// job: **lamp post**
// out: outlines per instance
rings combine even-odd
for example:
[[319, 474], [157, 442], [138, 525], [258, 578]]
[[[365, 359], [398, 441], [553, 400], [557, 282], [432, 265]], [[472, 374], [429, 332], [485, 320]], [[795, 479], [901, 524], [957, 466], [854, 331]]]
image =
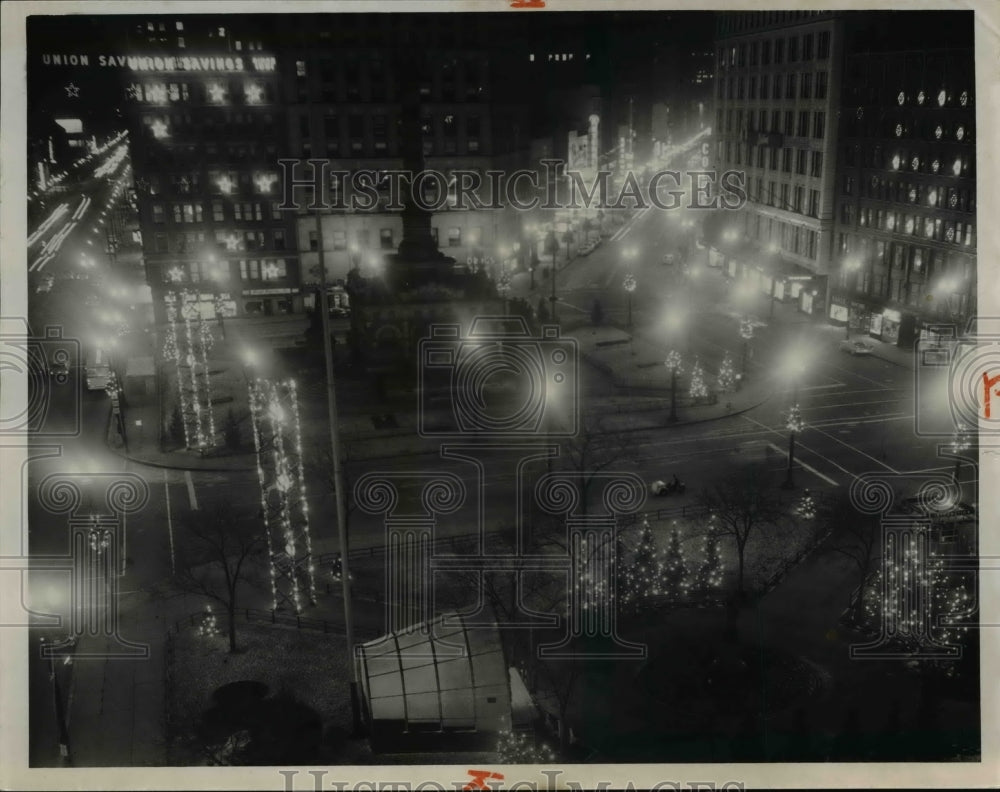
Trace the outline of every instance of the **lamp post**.
[[671, 374], [671, 383], [670, 390], [671, 394], [670, 411], [668, 421], [672, 423], [677, 421], [676, 404], [676, 393], [677, 377], [682, 371], [682, 359], [680, 353], [672, 349], [668, 354], [664, 364]]
[[801, 413], [799, 402], [799, 386], [804, 367], [802, 353], [797, 350], [793, 350], [791, 359], [787, 365], [787, 376], [791, 381], [792, 389], [790, 406], [785, 416], [785, 423], [789, 433], [789, 442], [787, 472], [782, 488], [787, 489], [794, 489], [793, 468], [794, 461], [795, 439], [796, 435], [803, 430], [805, 425]]
[[776, 269], [782, 260], [780, 246], [775, 243], [771, 243], [767, 248], [772, 255], [770, 263], [770, 295], [769, 318], [773, 320], [775, 301]]
[[[70, 764], [70, 741], [63, 701], [56, 670], [54, 652], [61, 644], [54, 644], [48, 649], [46, 639], [43, 635], [40, 639], [42, 656], [47, 658], [49, 670], [49, 678], [52, 688], [54, 709], [59, 741], [60, 757]], [[68, 665], [72, 662], [71, 656], [67, 655], [64, 663]]]
[[627, 296], [627, 326], [630, 330], [632, 326], [632, 293], [636, 290], [637, 282], [635, 276], [631, 273], [627, 273], [623, 281], [623, 288], [625, 289]]
[[749, 349], [749, 344], [754, 336], [754, 328], [752, 323], [748, 317], [744, 317], [740, 322], [739, 334], [742, 340], [742, 353], [741, 370], [742, 378], [745, 382], [747, 376]]
[[844, 277], [845, 299], [847, 315], [845, 326], [845, 339], [850, 339], [851, 300], [851, 296], [854, 290], [853, 276], [851, 279], [852, 283], [849, 291], [848, 286], [849, 273], [852, 277], [861, 266], [861, 262], [856, 256], [851, 256], [844, 260]]
[[[959, 454], [969, 449], [971, 445], [970, 436], [968, 429], [964, 424], [959, 424], [952, 438], [951, 447], [952, 453]], [[955, 465], [953, 473], [953, 480], [957, 486], [958, 480], [961, 462], [961, 457], [956, 456]]]

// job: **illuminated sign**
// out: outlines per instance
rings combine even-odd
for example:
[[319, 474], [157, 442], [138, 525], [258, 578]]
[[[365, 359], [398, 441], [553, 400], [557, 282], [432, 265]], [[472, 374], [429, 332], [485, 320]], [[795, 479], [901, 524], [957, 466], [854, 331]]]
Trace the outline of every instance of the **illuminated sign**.
[[69, 66], [90, 66], [124, 68], [137, 72], [175, 72], [179, 71], [192, 72], [272, 72], [276, 70], [276, 57], [261, 55], [247, 58], [229, 55], [183, 56], [148, 56], [105, 54], [94, 56], [83, 54], [42, 54], [42, 62], [46, 65]]

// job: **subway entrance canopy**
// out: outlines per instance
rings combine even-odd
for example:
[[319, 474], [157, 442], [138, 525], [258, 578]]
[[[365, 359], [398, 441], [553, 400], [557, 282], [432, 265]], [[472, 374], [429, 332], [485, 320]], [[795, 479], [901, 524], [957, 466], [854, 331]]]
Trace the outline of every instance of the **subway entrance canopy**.
[[461, 614], [445, 614], [435, 619], [374, 640], [357, 647], [356, 659], [372, 749], [377, 752], [494, 750], [500, 730], [529, 728], [534, 715], [530, 697], [515, 669], [508, 670], [497, 626], [468, 626]]

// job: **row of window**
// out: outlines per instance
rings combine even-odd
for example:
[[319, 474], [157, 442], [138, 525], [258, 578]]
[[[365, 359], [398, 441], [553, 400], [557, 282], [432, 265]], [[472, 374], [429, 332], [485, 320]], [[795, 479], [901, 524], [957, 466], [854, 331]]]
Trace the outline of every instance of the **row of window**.
[[738, 76], [734, 75], [717, 80], [716, 98], [732, 100], [779, 100], [812, 99], [823, 100], [827, 98], [829, 87], [829, 73], [825, 70], [816, 72], [760, 74]]
[[829, 58], [831, 38], [829, 30], [815, 33], [798, 34], [785, 37], [770, 38], [725, 46], [719, 49], [718, 62], [721, 67], [738, 68], [775, 65], [786, 63], [806, 62], [814, 60], [825, 60]]
[[819, 235], [818, 231], [771, 217], [765, 217], [755, 212], [745, 214], [745, 233], [763, 245], [774, 243], [782, 250], [812, 260], [817, 260]]
[[209, 237], [204, 231], [175, 233], [155, 232], [153, 236], [153, 251], [158, 253], [201, 254], [210, 248], [223, 252], [231, 252], [261, 250], [287, 250], [287, 244], [285, 229], [259, 230], [226, 230], [218, 229]]
[[880, 144], [863, 147], [858, 144], [847, 144], [844, 149], [844, 164], [848, 167], [863, 167], [883, 170], [924, 172], [935, 175], [968, 176], [973, 157], [949, 155], [942, 151], [927, 151], [923, 149], [901, 149], [894, 146], [887, 147]]
[[749, 191], [748, 197], [750, 201], [815, 218], [819, 218], [820, 204], [820, 190], [808, 189], [803, 185], [792, 185], [787, 182], [779, 183], [773, 180], [766, 181], [761, 177], [757, 177], [748, 185]]
[[[445, 230], [444, 246], [449, 247], [463, 247], [463, 229], [459, 227], [450, 227]], [[343, 230], [335, 230], [329, 234], [330, 245], [334, 251], [344, 251], [349, 249], [347, 232]], [[467, 229], [464, 235], [464, 244], [473, 247], [481, 246], [483, 237], [482, 227], [474, 226]], [[394, 250], [396, 245], [392, 228], [380, 228], [378, 232], [379, 236], [379, 247], [383, 250]], [[368, 229], [356, 229], [354, 236], [354, 245], [360, 250], [371, 249], [370, 233]], [[317, 251], [319, 246], [318, 232], [310, 229], [308, 237], [310, 251]], [[437, 244], [440, 244], [438, 227], [431, 227], [431, 236]]]
[[[767, 168], [776, 173], [780, 171], [791, 175], [794, 166], [794, 174], [816, 178], [822, 177], [823, 159], [823, 152], [814, 150], [770, 147], [766, 146], [747, 146], [745, 158], [743, 154], [743, 144], [737, 143], [735, 155], [732, 161], [736, 164], [745, 164], [749, 167], [756, 167], [763, 170]], [[728, 148], [722, 147], [722, 152], [730, 152]]]
[[[933, 175], [961, 178], [975, 178], [974, 158], [970, 156], [957, 156], [944, 162], [939, 155], [904, 154], [898, 152], [893, 154], [888, 163], [888, 170], [895, 171], [909, 170], [913, 172], [929, 173]], [[861, 179], [853, 173], [848, 173], [843, 176], [842, 192], [846, 195], [854, 195]], [[876, 174], [864, 177], [868, 182], [877, 186], [877, 179], [884, 178]]]
[[971, 120], [966, 118], [956, 118], [949, 114], [936, 113], [922, 117], [897, 113], [889, 114], [865, 113], [864, 108], [858, 108], [853, 114], [846, 117], [844, 128], [846, 137], [904, 139], [938, 141], [950, 141], [969, 144], [974, 143], [974, 126]]
[[850, 227], [865, 227], [884, 232], [917, 236], [943, 243], [975, 248], [975, 223], [949, 220], [940, 218], [872, 208], [859, 209], [855, 204], [842, 203], [839, 220], [841, 224]]
[[943, 209], [959, 212], [974, 212], [976, 205], [976, 190], [914, 182], [903, 179], [894, 179], [874, 174], [871, 178], [861, 180], [859, 193], [862, 197], [894, 203], [906, 203], [925, 206], [932, 209]]
[[789, 137], [811, 137], [815, 139], [823, 139], [825, 135], [826, 113], [822, 111], [784, 111], [774, 110], [770, 111], [763, 109], [757, 111], [737, 109], [727, 109], [725, 113], [723, 125], [722, 109], [717, 111], [717, 129], [729, 134], [736, 133], [744, 137], [752, 133], [779, 133]]
[[[959, 292], [963, 283], [968, 284], [969, 260], [963, 253], [957, 259], [954, 252], [906, 242], [878, 240], [841, 231], [837, 236], [837, 248], [842, 259], [856, 257], [866, 264], [854, 273], [842, 268], [840, 272], [840, 284], [843, 288], [851, 283], [852, 278], [862, 277], [864, 284], [892, 279], [898, 283], [931, 284], [938, 286], [943, 282], [949, 283]], [[898, 297], [882, 294], [899, 301]], [[863, 286], [864, 291], [868, 291], [868, 286]]]

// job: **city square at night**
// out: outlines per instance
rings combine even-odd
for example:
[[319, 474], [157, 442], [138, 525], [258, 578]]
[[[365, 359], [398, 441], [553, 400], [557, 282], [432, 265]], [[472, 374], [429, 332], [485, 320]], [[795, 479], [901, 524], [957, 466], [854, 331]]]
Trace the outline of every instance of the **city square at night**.
[[[4, 606], [5, 626], [18, 625], [25, 761], [29, 769], [330, 767], [453, 765], [466, 788], [504, 787], [504, 766], [699, 765], [723, 784], [754, 785], [732, 765], [924, 762], [942, 774], [986, 771], [996, 684], [985, 682], [996, 641], [985, 613], [992, 493], [980, 490], [1000, 396], [1000, 325], [981, 296], [995, 272], [978, 268], [977, 137], [985, 132], [979, 10], [539, 10], [391, 11], [363, 3], [295, 12], [159, 6], [24, 12], [25, 244], [5, 227], [4, 290], [27, 285], [22, 313], [3, 308], [4, 367], [24, 385], [17, 408], [3, 407], [4, 479], [18, 506], [5, 511], [3, 574], [22, 602]], [[272, 775], [272, 786], [312, 788], [313, 778]]]

